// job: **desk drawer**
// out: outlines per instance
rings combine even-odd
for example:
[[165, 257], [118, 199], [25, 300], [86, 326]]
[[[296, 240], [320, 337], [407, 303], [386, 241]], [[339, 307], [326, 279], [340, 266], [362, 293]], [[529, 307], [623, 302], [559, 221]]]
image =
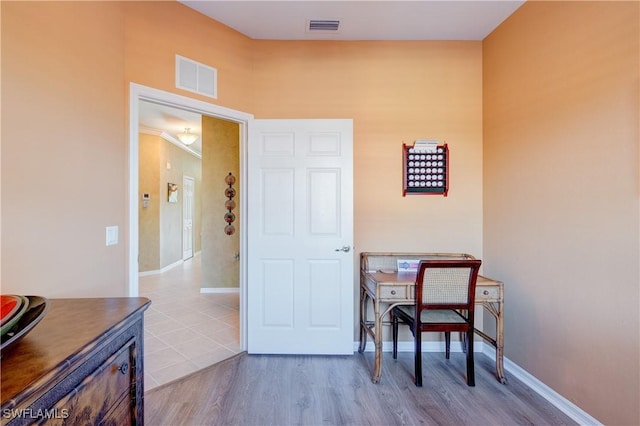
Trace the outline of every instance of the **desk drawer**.
[[379, 289], [380, 293], [380, 298], [383, 300], [387, 299], [398, 300], [405, 300], [414, 298], [413, 286], [397, 285], [380, 285]]
[[499, 296], [499, 286], [476, 286], [476, 300], [498, 300]]

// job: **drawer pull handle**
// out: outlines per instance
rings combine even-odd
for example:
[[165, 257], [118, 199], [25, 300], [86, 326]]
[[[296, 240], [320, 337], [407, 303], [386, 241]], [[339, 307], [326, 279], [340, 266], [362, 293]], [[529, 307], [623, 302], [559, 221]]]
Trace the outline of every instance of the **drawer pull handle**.
[[391, 292], [391, 295], [396, 295], [396, 290], [391, 290], [390, 294]]
[[118, 367], [118, 372], [119, 370], [122, 374], [126, 374], [128, 371], [129, 367], [128, 363], [124, 362]]
[[488, 290], [484, 290], [483, 293], [483, 295], [489, 295], [489, 291]]

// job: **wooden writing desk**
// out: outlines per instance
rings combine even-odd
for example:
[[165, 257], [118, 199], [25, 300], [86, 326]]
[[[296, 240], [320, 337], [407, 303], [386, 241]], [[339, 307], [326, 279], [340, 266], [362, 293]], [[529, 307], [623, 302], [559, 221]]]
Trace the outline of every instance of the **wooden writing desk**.
[[[416, 273], [400, 272], [387, 273], [361, 270], [360, 291], [360, 339], [359, 352], [362, 353], [365, 349], [368, 334], [373, 338], [375, 345], [375, 363], [371, 381], [378, 383], [381, 375], [382, 357], [382, 325], [390, 323], [382, 318], [389, 313], [394, 306], [411, 304], [415, 304], [415, 285]], [[475, 332], [490, 343], [496, 348], [496, 374], [499, 381], [504, 384], [508, 383], [503, 370], [503, 314], [504, 294], [503, 283], [478, 275], [476, 286], [476, 304], [480, 304], [496, 318], [496, 338], [494, 339], [482, 331], [476, 329]], [[374, 317], [373, 321], [367, 319], [367, 309], [369, 300], [373, 306]]]

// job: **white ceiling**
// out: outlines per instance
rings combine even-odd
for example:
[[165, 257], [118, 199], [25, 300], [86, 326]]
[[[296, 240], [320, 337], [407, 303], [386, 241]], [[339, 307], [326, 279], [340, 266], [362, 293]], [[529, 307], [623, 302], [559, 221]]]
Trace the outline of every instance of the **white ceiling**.
[[[301, 40], [482, 40], [494, 29], [524, 3], [524, 0], [476, 0], [468, 1], [450, 0], [446, 1], [426, 0], [405, 1], [401, 0], [373, 1], [362, 0], [348, 1], [331, 0], [313, 1], [280, 1], [260, 0], [256, 1], [178, 0], [184, 4], [254, 39]], [[336, 32], [306, 32], [307, 20], [340, 20], [340, 29]]]
[[[463, 1], [453, 0], [444, 1], [426, 0], [404, 1], [400, 0], [374, 1], [359, 0], [351, 1], [326, 0], [318, 1], [302, 1], [298, 0], [278, 1], [263, 0], [255, 1], [236, 0], [232, 1], [204, 0], [198, 1], [178, 1], [254, 39], [303, 40], [482, 40], [494, 29], [524, 3], [524, 0]], [[158, 132], [163, 131], [174, 137], [188, 127], [194, 133], [201, 135], [201, 118], [199, 114], [147, 102], [140, 102], [140, 128], [154, 129]], [[338, 32], [307, 32], [307, 23], [309, 19], [330, 20], [340, 20], [340, 26]], [[192, 147], [195, 151], [201, 151], [199, 139]]]
[[[164, 132], [173, 138], [177, 140], [177, 134], [184, 132], [186, 128], [190, 128], [190, 132], [201, 136], [201, 114], [141, 100], [139, 103], [139, 127], [141, 132], [146, 132], [158, 135]], [[201, 153], [201, 137], [189, 147], [198, 153]]]

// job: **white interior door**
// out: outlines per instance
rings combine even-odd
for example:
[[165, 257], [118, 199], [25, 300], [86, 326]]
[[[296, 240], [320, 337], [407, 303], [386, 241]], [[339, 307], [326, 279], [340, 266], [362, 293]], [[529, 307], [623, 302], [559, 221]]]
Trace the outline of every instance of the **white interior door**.
[[247, 339], [248, 353], [323, 354], [352, 354], [354, 337], [353, 297], [354, 293], [353, 212], [353, 120], [251, 120], [248, 127], [248, 204]]
[[183, 245], [183, 260], [193, 257], [193, 227], [194, 205], [194, 201], [195, 185], [194, 178], [187, 176], [183, 176], [183, 239], [182, 237]]

